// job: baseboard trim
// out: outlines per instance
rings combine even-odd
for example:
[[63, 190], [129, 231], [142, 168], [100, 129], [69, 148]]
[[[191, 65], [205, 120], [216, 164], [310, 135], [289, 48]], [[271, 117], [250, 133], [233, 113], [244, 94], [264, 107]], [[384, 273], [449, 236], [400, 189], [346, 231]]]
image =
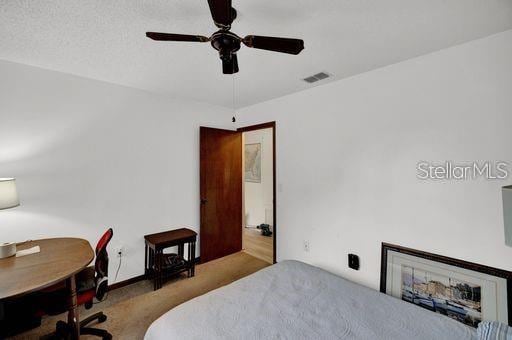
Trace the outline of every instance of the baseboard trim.
[[[151, 279], [144, 274], [141, 274], [143, 275], [136, 276], [120, 282], [114, 283], [108, 286], [109, 291], [121, 288], [138, 282], [142, 281], [146, 279]], [[200, 263], [200, 257], [196, 257], [195, 259], [195, 263], [198, 264]]]
[[142, 281], [146, 279], [146, 275], [145, 274], [141, 274], [143, 275], [136, 276], [120, 282], [114, 283], [108, 286], [108, 289], [109, 291], [121, 288], [126, 286], [132, 284]]

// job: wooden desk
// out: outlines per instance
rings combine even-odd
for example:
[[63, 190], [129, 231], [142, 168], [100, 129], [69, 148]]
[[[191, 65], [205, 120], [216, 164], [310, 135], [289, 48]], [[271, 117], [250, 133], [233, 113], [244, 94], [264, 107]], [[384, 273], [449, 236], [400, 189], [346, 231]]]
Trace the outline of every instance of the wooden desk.
[[[195, 275], [195, 249], [197, 234], [196, 232], [186, 228], [178, 229], [144, 236], [145, 240], [145, 274], [154, 278], [154, 290], [161, 288], [164, 275], [173, 275], [184, 271], [188, 271], [188, 277]], [[164, 248], [178, 246], [178, 256], [184, 260], [184, 266], [174, 271], [164, 272], [162, 263]], [[188, 242], [188, 258], [184, 259], [184, 244]]]
[[0, 300], [16, 297], [46, 288], [65, 280], [70, 292], [70, 308], [68, 314], [68, 323], [73, 327], [73, 335], [75, 339], [79, 339], [79, 318], [77, 306], [77, 301], [75, 275], [88, 265], [94, 258], [94, 253], [88, 241], [75, 238], [56, 238], [31, 241], [18, 246], [18, 250], [27, 249], [39, 245], [41, 252], [20, 257], [12, 257], [0, 259]]

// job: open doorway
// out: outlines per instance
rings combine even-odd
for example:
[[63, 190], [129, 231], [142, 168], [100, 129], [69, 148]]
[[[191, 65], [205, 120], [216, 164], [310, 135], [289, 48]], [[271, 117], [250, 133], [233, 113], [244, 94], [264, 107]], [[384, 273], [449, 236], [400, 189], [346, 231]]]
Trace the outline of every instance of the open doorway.
[[275, 123], [269, 123], [238, 129], [242, 132], [243, 198], [242, 246], [244, 252], [270, 263], [275, 263], [275, 155]]

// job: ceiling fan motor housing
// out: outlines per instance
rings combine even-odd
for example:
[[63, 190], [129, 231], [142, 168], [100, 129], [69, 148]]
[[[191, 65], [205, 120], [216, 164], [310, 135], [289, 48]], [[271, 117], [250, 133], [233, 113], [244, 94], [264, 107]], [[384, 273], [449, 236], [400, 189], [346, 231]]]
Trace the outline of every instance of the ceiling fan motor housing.
[[215, 49], [219, 51], [220, 58], [224, 60], [225, 59], [230, 59], [233, 54], [240, 49], [241, 43], [240, 44], [241, 38], [229, 31], [221, 30], [212, 35], [211, 40], [211, 44]]

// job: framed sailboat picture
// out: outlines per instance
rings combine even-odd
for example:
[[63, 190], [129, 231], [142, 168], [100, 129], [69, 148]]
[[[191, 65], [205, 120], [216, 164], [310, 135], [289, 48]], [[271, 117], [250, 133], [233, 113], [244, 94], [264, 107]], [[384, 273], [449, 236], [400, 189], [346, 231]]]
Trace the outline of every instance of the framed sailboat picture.
[[480, 321], [498, 321], [512, 326], [512, 273], [507, 271], [421, 251], [390, 244], [382, 243], [381, 270], [381, 292], [451, 318], [472, 327], [477, 327]]

